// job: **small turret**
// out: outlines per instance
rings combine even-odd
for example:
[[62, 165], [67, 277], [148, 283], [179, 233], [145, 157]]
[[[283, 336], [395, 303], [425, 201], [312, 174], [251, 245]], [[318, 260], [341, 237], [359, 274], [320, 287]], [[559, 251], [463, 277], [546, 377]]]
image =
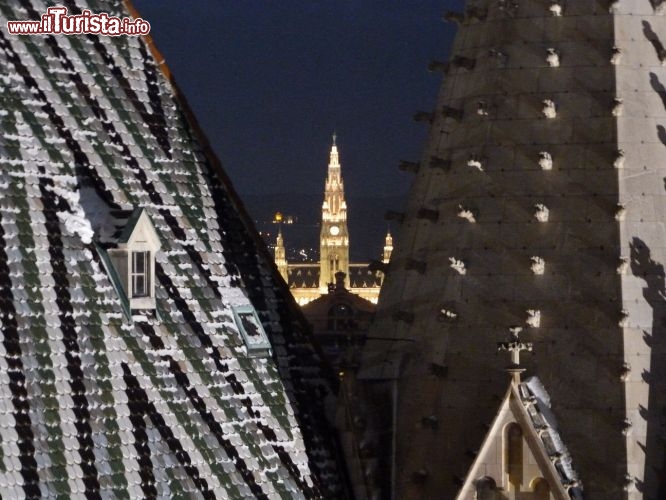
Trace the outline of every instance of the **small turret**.
[[382, 262], [388, 265], [393, 249], [393, 241], [392, 236], [389, 229], [387, 232], [385, 239], [385, 243], [383, 253], [383, 257]]
[[286, 257], [286, 252], [283, 238], [281, 228], [278, 231], [274, 253], [274, 257], [276, 265], [280, 274], [288, 284], [288, 263]]

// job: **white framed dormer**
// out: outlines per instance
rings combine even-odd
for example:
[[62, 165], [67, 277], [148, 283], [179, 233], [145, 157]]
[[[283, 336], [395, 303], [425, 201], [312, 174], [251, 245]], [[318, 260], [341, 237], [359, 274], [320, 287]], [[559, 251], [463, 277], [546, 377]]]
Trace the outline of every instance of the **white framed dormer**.
[[155, 255], [161, 248], [161, 243], [154, 227], [145, 209], [140, 208], [132, 211], [117, 236], [116, 247], [108, 250], [109, 256], [121, 281], [129, 303], [129, 310], [147, 310], [156, 308], [155, 289]]

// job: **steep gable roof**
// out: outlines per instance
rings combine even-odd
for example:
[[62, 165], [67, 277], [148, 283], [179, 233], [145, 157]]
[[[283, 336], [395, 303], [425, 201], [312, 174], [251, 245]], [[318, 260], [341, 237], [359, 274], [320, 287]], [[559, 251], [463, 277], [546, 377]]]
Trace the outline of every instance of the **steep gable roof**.
[[[0, 437], [0, 488], [14, 499], [38, 494], [144, 496], [298, 497], [344, 496], [343, 486], [323, 405], [332, 393], [321, 359], [311, 344], [303, 322], [235, 193], [164, 67], [151, 51], [151, 39], [91, 36], [10, 36], [2, 29], [0, 33], [0, 314], [3, 329], [0, 341]], [[155, 264], [157, 315], [137, 315], [129, 322], [96, 246], [100, 231], [95, 222], [100, 216], [138, 208], [151, 219], [162, 245]], [[250, 357], [234, 319], [232, 307], [253, 305], [272, 344], [273, 357]], [[38, 19], [45, 6], [42, 1], [0, 1], [3, 19]], [[84, 8], [126, 17], [129, 10], [118, 1], [62, 1], [72, 14]]]
[[510, 383], [499, 409], [478, 453], [456, 498], [461, 500], [474, 497], [476, 483], [481, 478], [491, 478], [501, 485], [503, 481], [504, 471], [501, 456], [505, 454], [503, 433], [508, 424], [517, 423], [528, 446], [534, 462], [541, 478], [547, 481], [551, 493], [555, 499], [562, 500], [582, 498], [582, 491], [575, 472], [571, 466], [571, 458], [557, 430], [557, 425], [550, 411], [549, 397], [538, 378], [533, 377], [519, 384]]

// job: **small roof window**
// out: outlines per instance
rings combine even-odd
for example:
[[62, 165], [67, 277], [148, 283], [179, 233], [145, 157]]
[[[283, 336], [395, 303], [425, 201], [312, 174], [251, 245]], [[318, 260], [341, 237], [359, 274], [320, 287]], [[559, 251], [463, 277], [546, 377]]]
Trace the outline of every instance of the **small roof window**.
[[235, 321], [250, 355], [259, 355], [270, 354], [271, 345], [259, 318], [255, 310], [250, 304], [246, 306], [235, 306], [232, 308]]

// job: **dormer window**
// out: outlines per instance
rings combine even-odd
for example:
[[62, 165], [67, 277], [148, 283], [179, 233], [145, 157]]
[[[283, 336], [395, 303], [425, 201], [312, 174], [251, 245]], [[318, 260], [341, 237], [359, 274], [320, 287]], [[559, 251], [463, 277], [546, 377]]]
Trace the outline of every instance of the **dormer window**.
[[148, 251], [136, 251], [131, 254], [132, 265], [131, 263], [131, 298], [148, 297], [150, 296], [149, 284], [150, 284], [150, 271], [149, 273], [151, 253]]
[[260, 320], [254, 308], [250, 305], [246, 306], [237, 306], [233, 307], [233, 313], [236, 324], [246, 346], [248, 350], [248, 354], [252, 356], [259, 356], [269, 354], [271, 346]]
[[155, 254], [161, 249], [161, 244], [154, 227], [146, 211], [141, 208], [130, 211], [115, 211], [111, 213], [113, 220], [111, 234], [105, 234], [101, 242], [105, 245], [109, 265], [107, 269], [129, 315], [135, 310], [148, 310], [156, 308], [155, 291]]

